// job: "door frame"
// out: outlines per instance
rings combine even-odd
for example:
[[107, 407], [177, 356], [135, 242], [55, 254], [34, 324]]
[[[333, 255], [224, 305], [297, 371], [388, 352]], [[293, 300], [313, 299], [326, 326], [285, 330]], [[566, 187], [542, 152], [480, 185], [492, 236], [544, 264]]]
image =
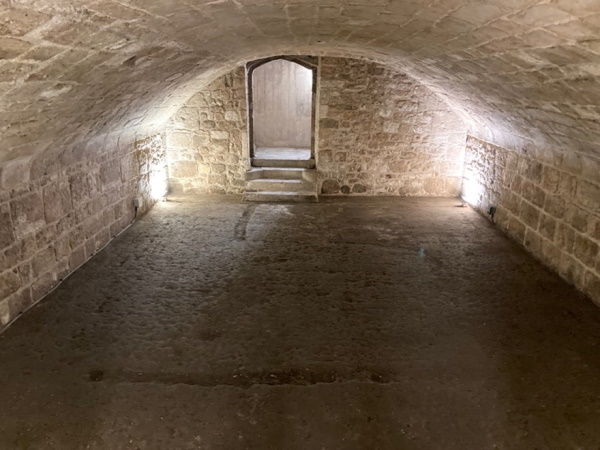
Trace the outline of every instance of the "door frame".
[[282, 55], [251, 61], [246, 64], [247, 101], [248, 103], [248, 134], [249, 152], [251, 164], [254, 158], [255, 149], [254, 138], [254, 120], [253, 77], [254, 71], [258, 68], [273, 61], [279, 60], [283, 60], [295, 63], [307, 69], [311, 70], [313, 77], [311, 107], [311, 159], [315, 159], [316, 145], [317, 88], [318, 82], [318, 74], [319, 58], [310, 56], [291, 56]]

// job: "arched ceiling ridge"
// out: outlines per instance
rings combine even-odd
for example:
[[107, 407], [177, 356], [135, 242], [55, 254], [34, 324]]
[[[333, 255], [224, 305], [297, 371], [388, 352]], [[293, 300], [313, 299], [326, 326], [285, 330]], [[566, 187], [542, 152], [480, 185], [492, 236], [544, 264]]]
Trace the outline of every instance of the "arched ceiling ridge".
[[393, 66], [430, 88], [471, 124], [476, 134], [507, 146], [571, 147], [572, 151], [600, 158], [600, 3], [596, 0], [247, 0], [4, 0], [0, 5], [0, 134], [2, 142], [0, 161], [16, 159], [46, 150], [53, 141], [77, 141], [130, 129], [157, 128], [202, 85], [245, 61], [280, 54], [304, 54], [362, 58]]

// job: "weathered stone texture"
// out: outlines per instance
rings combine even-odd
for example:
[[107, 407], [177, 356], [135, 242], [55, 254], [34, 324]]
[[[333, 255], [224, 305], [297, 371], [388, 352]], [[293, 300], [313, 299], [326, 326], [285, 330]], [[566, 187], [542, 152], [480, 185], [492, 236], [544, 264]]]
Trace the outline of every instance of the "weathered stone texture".
[[241, 67], [220, 78], [192, 97], [190, 101], [173, 116], [168, 125], [166, 134], [169, 162], [169, 182], [171, 192], [177, 194], [219, 193], [241, 193], [244, 188], [244, 173], [249, 167], [249, 159], [247, 148], [247, 127], [245, 69]]
[[135, 126], [139, 128], [164, 122], [187, 101], [201, 83], [205, 85], [238, 62], [279, 54], [314, 54], [355, 58], [366, 57], [400, 69], [444, 96], [477, 130], [477, 135], [504, 146], [516, 141], [528, 147], [541, 140], [551, 144], [544, 149], [578, 147], [587, 154], [598, 156], [600, 103], [598, 30], [600, 26], [600, 7], [598, 1], [536, 0], [473, 2], [469, 0], [427, 1], [402, 0], [353, 3], [349, 1], [281, 0], [266, 3], [262, 0], [226, 1], [119, 0], [7, 0], [0, 2], [0, 59], [0, 85], [0, 127], [3, 139], [2, 161], [41, 153], [44, 146], [55, 146], [56, 137], [77, 136], [83, 140]]
[[555, 164], [542, 163], [526, 153], [519, 153], [469, 136], [468, 141], [463, 196], [468, 201], [485, 214], [490, 206], [497, 206], [496, 220], [499, 227], [538, 258], [591, 297], [595, 301], [600, 304], [600, 160], [587, 159], [587, 171], [560, 158]]
[[[18, 177], [10, 175], [11, 189], [0, 189], [0, 328], [41, 298], [59, 282], [93, 255], [133, 220], [133, 198], [139, 196], [144, 199], [144, 207], [140, 213], [146, 211], [166, 191], [166, 160], [163, 134], [140, 139], [123, 137], [118, 140], [108, 138], [89, 142], [86, 147], [66, 148], [59, 152], [65, 162], [77, 150], [88, 155], [72, 165], [58, 166], [59, 170], [37, 177]], [[2, 169], [23, 171], [22, 167], [6, 165]]]
[[[426, 196], [450, 196], [459, 195], [466, 138], [466, 126], [437, 96], [402, 73], [369, 62], [339, 58], [323, 58], [319, 73], [320, 119], [317, 134], [317, 164], [322, 194]], [[238, 68], [195, 95], [171, 120], [167, 132], [170, 186], [173, 193], [240, 193], [244, 187], [244, 171], [248, 168], [245, 69]]]
[[399, 195], [404, 196], [454, 196], [459, 194], [463, 164], [467, 127], [436, 95], [401, 72], [374, 63], [342, 58], [322, 58], [320, 70], [320, 92], [317, 166], [323, 194]]

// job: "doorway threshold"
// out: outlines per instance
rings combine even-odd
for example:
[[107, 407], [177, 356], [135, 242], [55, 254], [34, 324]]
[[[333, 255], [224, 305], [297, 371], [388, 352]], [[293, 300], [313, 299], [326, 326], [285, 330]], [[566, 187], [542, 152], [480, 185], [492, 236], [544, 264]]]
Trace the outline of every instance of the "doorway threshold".
[[311, 159], [311, 150], [307, 148], [257, 148], [254, 153], [254, 158], [262, 160], [285, 160], [306, 161]]

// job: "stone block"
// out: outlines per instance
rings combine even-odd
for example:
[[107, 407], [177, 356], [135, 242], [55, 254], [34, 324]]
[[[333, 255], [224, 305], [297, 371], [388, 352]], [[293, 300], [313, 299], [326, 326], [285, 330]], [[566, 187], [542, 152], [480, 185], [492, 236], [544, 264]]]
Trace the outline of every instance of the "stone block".
[[35, 235], [35, 239], [37, 248], [44, 248], [53, 243], [57, 236], [56, 229], [55, 225], [50, 225], [45, 227]]
[[86, 259], [88, 259], [92, 258], [95, 254], [97, 249], [96, 247], [96, 243], [94, 239], [90, 239], [86, 241], [85, 240], [84, 247]]
[[86, 230], [82, 224], [80, 224], [72, 229], [68, 234], [69, 238], [70, 247], [75, 248], [84, 243], [86, 234]]
[[590, 221], [590, 234], [592, 238], [599, 242], [600, 242], [600, 217], [595, 217], [593, 221]]
[[555, 237], [556, 229], [556, 220], [552, 217], [546, 214], [542, 214], [540, 218], [539, 231], [542, 236], [547, 239], [553, 242]]
[[320, 127], [326, 129], [336, 129], [340, 127], [339, 121], [332, 119], [326, 118], [320, 120]]
[[176, 178], [195, 178], [198, 174], [198, 165], [196, 162], [188, 161], [180, 161], [172, 163], [169, 167], [169, 173], [171, 177]]
[[503, 232], [508, 233], [508, 228], [510, 219], [512, 216], [510, 212], [505, 208], [501, 205], [499, 205], [496, 212], [495, 217], [495, 221], [497, 225]]
[[547, 195], [545, 201], [544, 206], [544, 210], [551, 216], [557, 219], [560, 219], [564, 217], [565, 213], [566, 206], [565, 201], [562, 197], [550, 195]]
[[32, 261], [33, 276], [37, 279], [43, 274], [51, 270], [56, 262], [55, 253], [53, 247], [47, 247], [39, 252], [35, 255]]
[[577, 202], [588, 209], [592, 211], [600, 211], [600, 186], [590, 182], [582, 180], [578, 183], [576, 196], [575, 198]]
[[525, 237], [523, 243], [526, 249], [533, 254], [539, 257], [542, 255], [542, 237], [535, 231], [530, 228], [526, 229]]
[[509, 220], [508, 227], [508, 234], [516, 241], [522, 244], [524, 241], [527, 227], [516, 217], [512, 216]]
[[9, 204], [0, 204], [0, 250], [4, 249], [14, 244], [15, 240]]
[[26, 286], [32, 283], [33, 281], [33, 272], [32, 265], [30, 261], [28, 261], [19, 265], [18, 269], [20, 278], [21, 278], [21, 282], [22, 286]]
[[563, 223], [558, 223], [555, 235], [555, 242], [557, 247], [569, 254], [573, 253], [575, 238], [576, 231], [567, 224]]
[[230, 134], [228, 131], [218, 130], [212, 130], [214, 131], [210, 131], [209, 135], [211, 140], [227, 140], [230, 138]]
[[44, 214], [44, 210], [42, 198], [40, 192], [34, 192], [28, 195], [25, 195], [10, 202], [11, 209], [11, 213], [13, 225], [17, 239], [21, 239], [30, 234], [36, 233], [46, 225]]
[[54, 246], [55, 257], [56, 261], [62, 260], [67, 257], [71, 254], [70, 241], [69, 236], [62, 236], [55, 241]]
[[572, 204], [569, 204], [566, 209], [564, 220], [577, 230], [583, 233], [587, 232], [588, 226], [588, 213], [587, 213], [576, 205]]
[[588, 271], [585, 276], [584, 290], [590, 297], [594, 302], [600, 306], [600, 277], [595, 273], [591, 271]]
[[538, 229], [539, 220], [540, 216], [540, 210], [533, 205], [524, 200], [522, 200], [520, 208], [520, 218], [523, 223], [534, 230]]
[[427, 178], [424, 182], [423, 187], [427, 195], [441, 196], [445, 193], [445, 180], [442, 178]]
[[575, 237], [574, 250], [574, 255], [585, 265], [590, 268], [594, 268], [597, 262], [600, 257], [599, 248], [598, 244], [594, 242], [586, 236], [577, 233]]
[[9, 298], [4, 298], [6, 299], [0, 299], [0, 325], [4, 326], [8, 324], [10, 322], [11, 318], [9, 306]]
[[542, 239], [542, 247], [541, 249], [544, 262], [548, 265], [553, 269], [557, 271], [559, 267], [562, 254], [561, 250], [552, 242], [546, 239]]
[[557, 170], [549, 166], [544, 166], [543, 171], [542, 183], [542, 187], [547, 191], [551, 193], [555, 193], [558, 191], [560, 180], [560, 172]]
[[193, 147], [192, 134], [190, 133], [177, 132], [167, 133], [167, 148], [175, 148], [184, 149]]
[[28, 309], [34, 303], [34, 299], [32, 297], [32, 293], [30, 288], [26, 288], [19, 291], [8, 298], [8, 301], [11, 319], [14, 319]]
[[55, 274], [51, 271], [46, 273], [37, 279], [32, 285], [32, 297], [37, 300], [42, 299], [56, 284]]
[[8, 190], [14, 189], [20, 186], [25, 186], [30, 180], [31, 157], [23, 157], [3, 163], [0, 169], [0, 188]]
[[581, 263], [576, 260], [571, 256], [564, 253], [561, 256], [559, 267], [559, 273], [566, 279], [573, 283], [577, 286], [584, 286], [585, 268]]
[[510, 191], [504, 196], [502, 203], [503, 207], [507, 209], [511, 214], [519, 216], [520, 212], [520, 206], [522, 199], [516, 194]]
[[72, 202], [73, 206], [76, 207], [88, 199], [92, 193], [92, 189], [90, 185], [90, 178], [87, 173], [83, 172], [79, 172], [70, 176], [69, 180], [71, 192]]
[[24, 56], [25, 59], [39, 61], [46, 61], [50, 59], [58, 54], [64, 50], [60, 47], [56, 46], [47, 46], [43, 46], [35, 47], [28, 51]]
[[17, 268], [15, 268], [10, 270], [0, 273], [0, 299], [4, 299], [10, 296], [16, 292], [21, 288], [21, 279]]
[[100, 166], [99, 175], [99, 181], [101, 186], [101, 190], [105, 192], [115, 187], [121, 180], [121, 164], [120, 160], [112, 160], [104, 163]]
[[536, 161], [528, 160], [522, 160], [526, 162], [525, 167], [523, 173], [526, 178], [532, 182], [537, 185], [541, 184], [544, 167], [542, 164]]
[[363, 194], [367, 192], [368, 191], [368, 187], [361, 184], [355, 184], [352, 188], [352, 193], [359, 194]]
[[86, 259], [85, 250], [83, 244], [73, 250], [69, 258], [69, 267], [71, 271], [75, 270], [85, 263]]
[[51, 16], [46, 14], [28, 9], [9, 8], [8, 10], [3, 13], [0, 23], [0, 35], [9, 36], [23, 36], [36, 28], [46, 21], [50, 20]]
[[68, 260], [67, 258], [57, 261], [57, 262], [52, 270], [55, 279], [57, 284], [65, 279], [69, 275], [70, 271]]
[[558, 194], [562, 196], [567, 198], [571, 198], [575, 196], [577, 181], [576, 177], [572, 175], [565, 172], [560, 172], [560, 179], [558, 189]]
[[534, 205], [540, 208], [544, 206], [545, 199], [546, 195], [544, 191], [533, 183], [526, 180], [523, 184], [522, 197]]
[[336, 180], [325, 180], [322, 185], [321, 192], [326, 195], [329, 194], [334, 194], [339, 193], [341, 188], [340, 183]]
[[226, 166], [222, 164], [215, 164], [211, 165], [211, 173], [216, 174], [224, 174], [226, 171]]
[[20, 39], [9, 37], [0, 37], [0, 60], [5, 59], [12, 59], [17, 57], [23, 54], [29, 50], [32, 46], [32, 44], [26, 41]]
[[69, 184], [64, 182], [59, 182], [46, 186], [43, 191], [44, 211], [46, 222], [50, 224], [56, 221], [69, 213], [72, 209], [71, 192]]

